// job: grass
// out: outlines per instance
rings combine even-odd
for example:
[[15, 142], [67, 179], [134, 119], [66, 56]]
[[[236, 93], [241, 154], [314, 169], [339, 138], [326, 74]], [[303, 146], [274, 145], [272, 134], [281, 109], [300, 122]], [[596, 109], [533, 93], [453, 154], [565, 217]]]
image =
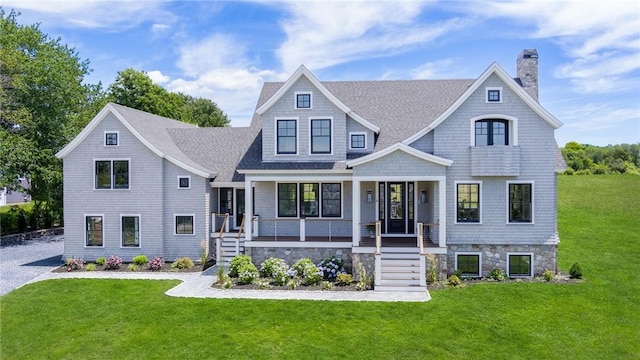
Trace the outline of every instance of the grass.
[[102, 358], [114, 353], [120, 358], [234, 358], [310, 359], [332, 357], [348, 358], [439, 359], [640, 359], [640, 346], [637, 340], [640, 329], [640, 288], [637, 277], [640, 272], [640, 176], [562, 176], [559, 180], [559, 226], [562, 243], [559, 248], [559, 266], [566, 272], [574, 261], [581, 263], [586, 282], [570, 285], [539, 283], [479, 284], [456, 290], [432, 291], [433, 300], [427, 303], [385, 303], [188, 299], [166, 297], [163, 292], [177, 284], [173, 281], [100, 280], [78, 279], [54, 280], [32, 284], [11, 292], [0, 299], [1, 321], [0, 358], [15, 359], [53, 358]]
[[32, 201], [28, 203], [10, 204], [0, 206], [0, 214], [6, 213], [10, 211], [12, 207], [13, 206], [17, 206], [28, 212], [33, 208], [34, 202]]

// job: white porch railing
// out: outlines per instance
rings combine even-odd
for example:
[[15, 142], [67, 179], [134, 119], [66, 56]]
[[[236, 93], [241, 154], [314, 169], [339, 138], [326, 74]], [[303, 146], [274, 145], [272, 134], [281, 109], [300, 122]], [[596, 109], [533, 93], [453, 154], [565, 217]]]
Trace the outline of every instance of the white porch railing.
[[310, 240], [321, 241], [341, 241], [347, 238], [350, 240], [344, 240], [351, 242], [351, 220], [347, 219], [319, 218], [290, 218], [265, 219], [255, 217], [252, 227], [252, 233], [254, 237], [258, 237], [264, 240], [279, 241], [300, 241], [302, 242]]

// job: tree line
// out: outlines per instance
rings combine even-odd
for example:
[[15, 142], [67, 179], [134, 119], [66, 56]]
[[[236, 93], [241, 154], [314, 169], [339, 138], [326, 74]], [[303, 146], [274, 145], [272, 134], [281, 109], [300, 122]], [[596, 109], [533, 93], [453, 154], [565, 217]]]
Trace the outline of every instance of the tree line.
[[567, 165], [566, 175], [617, 174], [621, 174], [626, 173], [640, 175], [640, 143], [636, 144], [628, 144], [610, 145], [602, 147], [574, 142], [568, 142], [561, 151]]
[[[229, 126], [227, 115], [210, 99], [192, 97], [186, 94], [170, 92], [153, 82], [145, 72], [129, 68], [119, 72], [114, 83], [105, 89], [101, 83], [89, 84], [83, 80], [91, 72], [89, 60], [81, 58], [76, 50], [64, 44], [60, 38], [53, 39], [39, 29], [39, 24], [21, 25], [17, 20], [20, 14], [12, 11], [7, 14], [0, 6], [0, 187], [7, 187], [11, 191], [25, 191], [30, 194], [34, 204], [32, 213], [26, 214], [20, 210], [13, 211], [17, 219], [2, 219], [4, 225], [19, 222], [29, 229], [44, 228], [63, 224], [62, 191], [62, 162], [54, 156], [62, 147], [73, 139], [108, 102], [112, 102], [203, 127]], [[30, 189], [22, 189], [17, 181], [18, 177], [27, 177]], [[6, 233], [6, 225], [0, 232]]]

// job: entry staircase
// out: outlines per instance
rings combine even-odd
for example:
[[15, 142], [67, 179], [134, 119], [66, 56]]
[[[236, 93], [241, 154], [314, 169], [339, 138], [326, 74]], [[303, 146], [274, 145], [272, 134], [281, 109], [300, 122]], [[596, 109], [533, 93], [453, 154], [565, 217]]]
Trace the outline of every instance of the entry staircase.
[[385, 248], [380, 255], [380, 278], [375, 287], [375, 291], [384, 291], [413, 292], [426, 291], [426, 286], [421, 286], [420, 280], [421, 274], [421, 268], [420, 263], [421, 259], [418, 248]]

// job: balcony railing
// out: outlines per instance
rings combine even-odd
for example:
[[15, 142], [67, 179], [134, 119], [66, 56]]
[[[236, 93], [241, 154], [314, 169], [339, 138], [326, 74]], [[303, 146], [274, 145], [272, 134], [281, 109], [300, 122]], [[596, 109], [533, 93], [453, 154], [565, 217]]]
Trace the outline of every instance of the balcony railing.
[[254, 218], [252, 240], [257, 241], [318, 241], [341, 242], [352, 242], [351, 223], [351, 219], [307, 218], [294, 218], [290, 219], [282, 218], [269, 219], [263, 218]]

